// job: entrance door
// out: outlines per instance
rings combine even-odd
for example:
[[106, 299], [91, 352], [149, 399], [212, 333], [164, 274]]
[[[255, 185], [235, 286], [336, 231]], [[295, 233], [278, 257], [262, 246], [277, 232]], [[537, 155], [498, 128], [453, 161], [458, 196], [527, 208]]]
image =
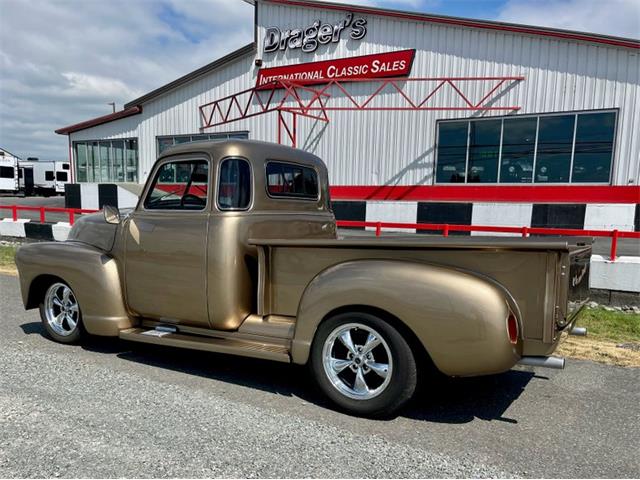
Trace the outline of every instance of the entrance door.
[[32, 196], [34, 191], [34, 179], [33, 168], [29, 168], [25, 167], [23, 170], [24, 188], [24, 196]]
[[210, 210], [209, 187], [209, 161], [192, 157], [191, 159], [168, 160], [156, 166], [152, 183], [144, 200], [126, 221], [125, 272], [127, 300], [130, 308], [143, 317], [170, 323], [209, 327], [206, 286], [207, 266], [206, 258], [207, 232]]

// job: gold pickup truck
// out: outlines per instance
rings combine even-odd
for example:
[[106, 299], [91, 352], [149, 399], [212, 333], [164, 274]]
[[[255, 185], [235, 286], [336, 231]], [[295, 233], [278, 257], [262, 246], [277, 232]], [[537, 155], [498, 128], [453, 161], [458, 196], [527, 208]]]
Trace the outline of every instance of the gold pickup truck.
[[25, 308], [39, 308], [44, 328], [54, 340], [64, 343], [78, 342], [84, 334], [119, 337], [125, 340], [224, 353], [308, 365], [321, 390], [342, 409], [363, 416], [389, 416], [412, 397], [419, 379], [429, 380], [423, 373], [433, 367], [448, 376], [475, 376], [507, 371], [517, 363], [562, 367], [563, 359], [551, 356], [563, 330], [573, 331], [579, 305], [587, 298], [590, 239], [443, 237], [420, 235], [384, 238], [364, 237], [339, 238], [330, 204], [327, 168], [321, 160], [310, 153], [277, 145], [251, 141], [191, 143], [166, 150], [157, 161], [135, 209], [127, 212], [106, 206], [102, 213], [84, 216], [74, 226], [67, 241], [31, 244], [20, 247], [16, 257]]

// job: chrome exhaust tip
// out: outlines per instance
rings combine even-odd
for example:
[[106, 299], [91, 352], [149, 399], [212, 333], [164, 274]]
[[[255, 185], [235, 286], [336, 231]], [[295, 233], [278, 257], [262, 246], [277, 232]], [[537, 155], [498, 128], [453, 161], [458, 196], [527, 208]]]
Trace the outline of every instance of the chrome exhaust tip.
[[551, 368], [556, 369], [564, 369], [565, 363], [565, 359], [562, 357], [547, 356], [549, 357], [541, 356], [526, 356], [521, 358], [518, 364], [523, 365], [541, 367]]
[[587, 329], [584, 327], [574, 327], [569, 331], [569, 335], [580, 336], [587, 336]]

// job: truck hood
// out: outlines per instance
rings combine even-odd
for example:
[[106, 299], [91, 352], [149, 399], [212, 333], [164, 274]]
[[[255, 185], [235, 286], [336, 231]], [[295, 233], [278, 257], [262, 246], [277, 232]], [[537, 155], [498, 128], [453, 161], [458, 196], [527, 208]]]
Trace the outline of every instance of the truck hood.
[[[120, 225], [107, 223], [102, 212], [92, 214], [84, 215], [77, 220], [69, 233], [67, 241], [74, 241], [84, 243], [95, 247], [106, 252], [110, 251], [113, 247], [117, 230]], [[120, 210], [121, 218], [123, 218], [129, 211]]]

